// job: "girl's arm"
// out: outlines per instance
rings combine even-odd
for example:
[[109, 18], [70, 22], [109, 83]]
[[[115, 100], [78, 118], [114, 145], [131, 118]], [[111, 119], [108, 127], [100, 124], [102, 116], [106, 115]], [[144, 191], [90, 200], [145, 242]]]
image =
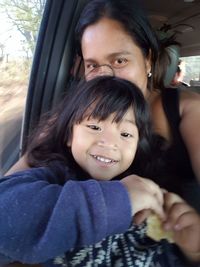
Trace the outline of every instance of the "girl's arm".
[[192, 166], [197, 179], [200, 184], [200, 94], [191, 92], [185, 92], [184, 90], [181, 94], [180, 105], [180, 112], [181, 116], [180, 131], [188, 151], [191, 161]]
[[44, 262], [61, 254], [72, 248], [96, 243], [106, 237], [106, 236], [124, 232], [130, 226], [131, 220], [131, 206], [128, 193], [122, 183], [118, 181], [98, 182], [94, 180], [90, 180], [82, 182], [72, 181], [68, 181], [62, 186], [54, 183], [55, 178], [50, 170], [46, 168], [35, 168], [6, 177], [0, 180], [0, 264], [10, 263], [16, 261], [27, 263], [35, 263]]

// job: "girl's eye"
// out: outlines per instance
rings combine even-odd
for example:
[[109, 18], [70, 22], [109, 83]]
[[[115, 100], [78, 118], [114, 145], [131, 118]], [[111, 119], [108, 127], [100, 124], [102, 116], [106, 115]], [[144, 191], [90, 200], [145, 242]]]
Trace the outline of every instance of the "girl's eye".
[[130, 138], [134, 136], [133, 135], [125, 132], [120, 134], [122, 135], [121, 136], [126, 138]]
[[123, 67], [127, 64], [128, 60], [125, 58], [119, 58], [115, 60], [113, 64], [114, 68], [118, 68]]
[[101, 129], [99, 126], [95, 125], [87, 125], [87, 127], [93, 130], [100, 131]]

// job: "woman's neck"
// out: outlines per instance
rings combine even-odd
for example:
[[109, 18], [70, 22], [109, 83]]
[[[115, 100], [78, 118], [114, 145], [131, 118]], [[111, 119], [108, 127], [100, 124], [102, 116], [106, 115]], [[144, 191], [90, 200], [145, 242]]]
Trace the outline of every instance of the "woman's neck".
[[150, 89], [147, 94], [146, 99], [150, 106], [150, 108], [152, 104], [153, 105], [155, 101], [159, 98], [160, 98], [160, 91], [158, 89], [154, 89], [150, 91]]

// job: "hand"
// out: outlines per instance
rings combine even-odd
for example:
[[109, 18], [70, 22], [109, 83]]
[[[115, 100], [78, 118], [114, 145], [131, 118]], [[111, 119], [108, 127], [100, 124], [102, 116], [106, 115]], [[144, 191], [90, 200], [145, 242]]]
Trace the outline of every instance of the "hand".
[[127, 189], [129, 193], [130, 198], [132, 207], [132, 211], [133, 215], [138, 218], [138, 220], [136, 219], [137, 223], [141, 223], [149, 214], [149, 210], [154, 212], [155, 213], [164, 220], [163, 202], [164, 204], [163, 197], [163, 193], [160, 187], [152, 181], [148, 179], [140, 177], [136, 175], [130, 175], [121, 180], [123, 184]]
[[164, 193], [164, 205], [166, 214], [166, 218], [167, 218], [163, 224], [164, 229], [173, 231], [173, 238], [175, 242], [186, 256], [193, 261], [200, 261], [200, 215], [181, 198], [175, 194], [171, 193]]

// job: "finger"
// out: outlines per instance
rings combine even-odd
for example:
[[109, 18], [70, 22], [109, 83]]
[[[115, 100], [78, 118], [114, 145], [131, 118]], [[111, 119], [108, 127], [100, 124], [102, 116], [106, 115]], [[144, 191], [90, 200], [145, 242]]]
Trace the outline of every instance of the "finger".
[[151, 214], [151, 210], [147, 209], [142, 211], [141, 211], [136, 214], [135, 215], [133, 221], [134, 223], [138, 225], [145, 221], [149, 216]]
[[164, 195], [165, 194], [169, 192], [165, 189], [163, 188], [162, 188], [161, 189]]
[[147, 184], [148, 188], [151, 192], [157, 199], [161, 206], [162, 206], [164, 202], [164, 198], [162, 190], [157, 184], [152, 181], [148, 179], [145, 180], [145, 181]]
[[177, 195], [173, 193], [167, 192], [168, 193], [164, 193], [164, 208], [167, 213], [168, 213], [172, 206], [176, 203], [183, 203], [183, 202], [185, 203], [183, 199]]
[[160, 204], [157, 199], [156, 197], [152, 197], [151, 202], [150, 209], [156, 214], [157, 214], [160, 219], [165, 220], [166, 217], [165, 216], [164, 209], [163, 211], [163, 206], [161, 205]]
[[195, 211], [191, 210], [181, 215], [177, 220], [175, 225], [174, 226], [174, 230], [179, 230], [177, 231], [184, 229], [184, 228], [193, 226], [198, 225], [200, 226], [200, 221], [199, 217]]
[[177, 223], [179, 219], [180, 218], [185, 214], [190, 212], [194, 210], [191, 207], [185, 203], [176, 203], [171, 206], [166, 215], [167, 215], [167, 218], [164, 224], [164, 227], [166, 230], [174, 228], [174, 227]]

